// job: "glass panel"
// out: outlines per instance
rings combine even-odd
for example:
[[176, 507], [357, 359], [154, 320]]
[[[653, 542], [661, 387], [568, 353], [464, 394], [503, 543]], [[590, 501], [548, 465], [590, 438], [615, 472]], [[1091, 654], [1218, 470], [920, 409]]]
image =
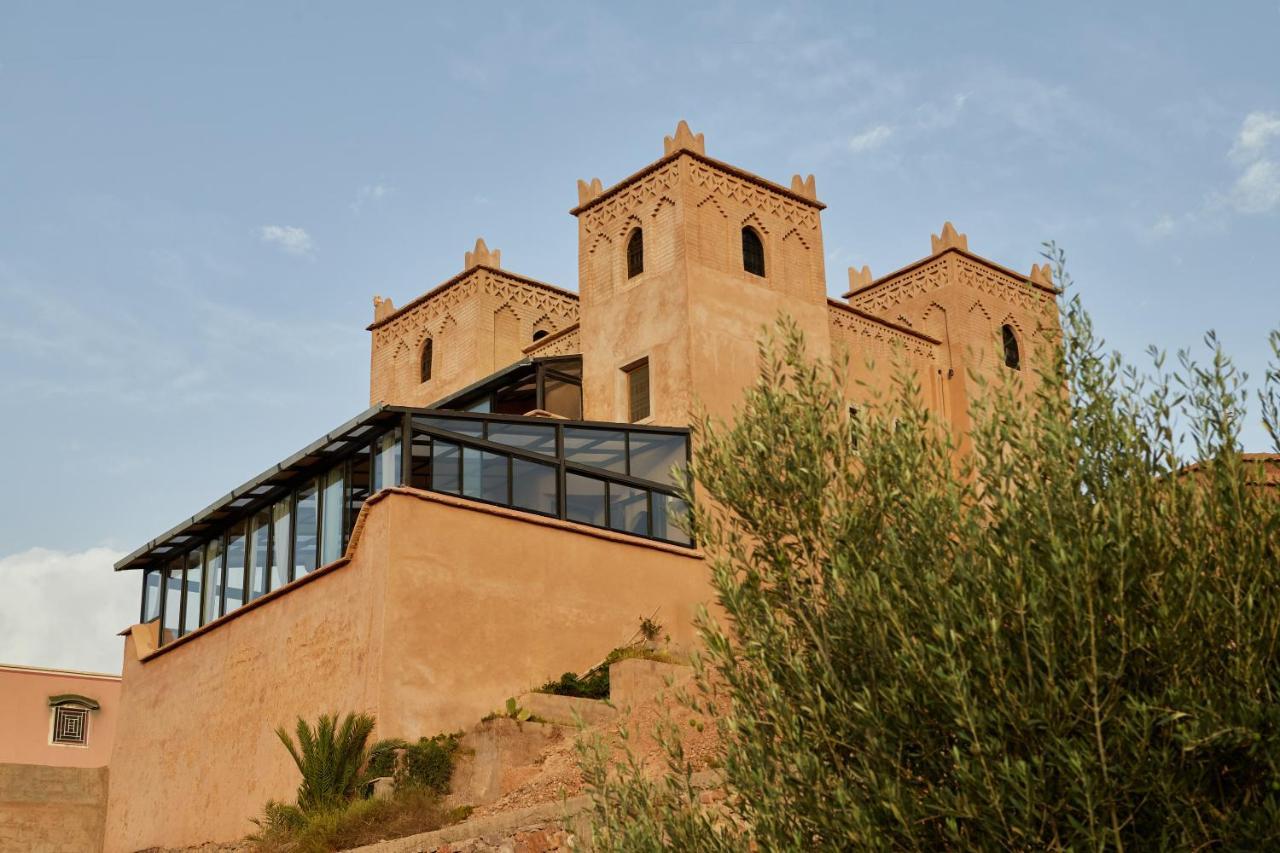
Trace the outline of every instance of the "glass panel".
[[493, 422], [488, 425], [488, 437], [490, 441], [523, 449], [527, 451], [554, 457], [556, 452], [555, 425], [543, 423], [505, 423]]
[[241, 521], [232, 526], [228, 533], [227, 545], [225, 561], [226, 565], [224, 577], [225, 591], [224, 613], [229, 613], [238, 608], [244, 603], [244, 572], [246, 551], [245, 522]]
[[208, 542], [205, 548], [203, 589], [204, 595], [202, 624], [212, 621], [220, 615], [220, 603], [223, 585], [222, 546], [221, 536]]
[[399, 429], [388, 432], [379, 437], [376, 443], [374, 465], [374, 477], [373, 490], [377, 491], [395, 486], [400, 484], [401, 462], [401, 445], [399, 439]]
[[601, 526], [605, 525], [605, 481], [568, 472], [566, 476], [566, 517], [570, 520]]
[[478, 438], [483, 437], [484, 422], [480, 420], [460, 418], [426, 417], [413, 417], [412, 422], [415, 427], [430, 428]]
[[361, 447], [350, 459], [350, 488], [348, 494], [348, 507], [344, 545], [349, 538], [356, 522], [363, 504], [370, 494], [371, 476], [371, 469], [369, 447]]
[[144, 582], [142, 620], [145, 624], [159, 618], [160, 612], [161, 570], [148, 570], [145, 575]]
[[672, 466], [678, 466], [683, 469], [687, 465], [686, 440], [685, 435], [630, 432], [630, 472], [632, 476], [674, 486], [676, 482], [671, 475]]
[[291, 508], [290, 510], [291, 497], [286, 497], [275, 504], [271, 509], [272, 523], [272, 549], [270, 579], [270, 589], [277, 589], [289, 581], [289, 576], [291, 532], [290, 528]]
[[513, 457], [512, 461], [513, 469], [513, 505], [520, 508], [551, 515], [557, 515], [556, 466], [535, 462]]
[[293, 578], [301, 577], [316, 569], [319, 498], [319, 481], [313, 480], [306, 483], [298, 490], [295, 508], [295, 534], [293, 566], [294, 564]]
[[499, 414], [506, 414], [523, 415], [532, 410], [538, 408], [536, 374], [532, 374], [525, 379], [498, 389], [494, 392], [492, 412]]
[[411, 487], [425, 490], [430, 489], [431, 465], [431, 437], [418, 429], [415, 425], [412, 435], [411, 446], [410, 479], [409, 483]]
[[269, 510], [264, 509], [255, 514], [251, 522], [248, 559], [250, 572], [249, 583], [249, 600], [255, 599], [268, 592], [269, 539], [271, 521]]
[[325, 475], [322, 500], [323, 515], [321, 527], [322, 539], [320, 563], [325, 565], [339, 559], [343, 552], [343, 523], [344, 491], [345, 481], [343, 464], [332, 469]]
[[612, 529], [647, 536], [649, 532], [648, 527], [649, 515], [647, 490], [612, 482], [608, 486], [609, 500], [609, 524]]
[[436, 440], [432, 444], [432, 488], [437, 491], [453, 494], [458, 494], [460, 490], [460, 447], [452, 443]]
[[508, 503], [507, 484], [507, 459], [505, 455], [463, 447], [463, 496], [504, 504]]
[[626, 474], [625, 433], [621, 431], [565, 427], [564, 432], [564, 451], [566, 459], [577, 463]]
[[567, 357], [569, 358], [546, 359], [541, 362], [548, 369], [564, 373], [570, 376], [581, 378], [582, 374], [582, 361], [581, 357]]
[[544, 382], [544, 395], [543, 408], [552, 413], [573, 420], [582, 419], [582, 393], [580, 385], [552, 377], [547, 375]]
[[654, 492], [652, 496], [653, 518], [653, 529], [652, 533], [654, 537], [689, 546], [693, 542], [685, 529], [688, 507], [684, 501], [676, 497]]
[[467, 406], [464, 411], [478, 413], [487, 413], [491, 412], [491, 400], [488, 394], [485, 397]]
[[167, 571], [165, 594], [165, 610], [162, 628], [162, 644], [171, 640], [180, 635], [180, 610], [182, 602], [183, 572], [183, 566], [181, 560], [175, 560], [169, 567]]
[[186, 555], [185, 566], [184, 610], [181, 634], [185, 635], [198, 628], [200, 624], [201, 590], [201, 578], [203, 566], [202, 548], [197, 547]]

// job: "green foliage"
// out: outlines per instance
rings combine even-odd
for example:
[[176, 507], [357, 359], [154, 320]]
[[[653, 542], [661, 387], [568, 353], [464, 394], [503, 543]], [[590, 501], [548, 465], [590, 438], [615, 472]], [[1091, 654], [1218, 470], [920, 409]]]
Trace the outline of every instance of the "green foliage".
[[422, 738], [415, 744], [409, 747], [406, 752], [406, 775], [408, 783], [442, 795], [448, 793], [459, 748], [461, 733], [435, 735], [431, 738]]
[[303, 777], [297, 795], [297, 806], [304, 812], [330, 808], [355, 798], [370, 778], [364, 772], [368, 757], [366, 744], [374, 726], [374, 719], [368, 715], [348, 713], [339, 726], [336, 715], [322, 715], [313, 727], [300, 717], [296, 724], [297, 745], [283, 726], [277, 728], [276, 734], [289, 752]]
[[[448, 792], [459, 748], [460, 732], [421, 738], [414, 745], [400, 738], [380, 740], [365, 753], [364, 746], [374, 723], [370, 717], [348, 715], [340, 729], [332, 716], [322, 716], [313, 729], [299, 719], [297, 749], [282, 729], [277, 732], [304, 774], [297, 806], [269, 800], [261, 817], [253, 820], [260, 830], [250, 837], [257, 850], [269, 853], [313, 853], [345, 849], [379, 840], [431, 830], [466, 818], [471, 809], [442, 810], [441, 797]], [[366, 799], [360, 795], [367, 793], [371, 779], [385, 776], [396, 776], [395, 792], [388, 799]], [[396, 752], [404, 749], [404, 763], [397, 768]], [[349, 762], [359, 758], [354, 775]]]
[[[692, 522], [709, 557], [723, 621], [701, 617], [705, 656], [695, 661], [695, 709], [726, 698], [729, 712], [717, 716], [726, 800], [715, 808], [701, 804], [675, 732], [663, 731], [669, 772], [651, 781], [635, 758], [616, 763], [598, 741], [584, 750], [584, 769], [595, 794], [593, 839], [600, 849], [650, 850], [979, 849], [1276, 849], [1280, 844], [1280, 500], [1236, 445], [1246, 397], [1242, 378], [1211, 337], [1207, 365], [1181, 353], [1181, 370], [1167, 373], [1162, 354], [1145, 379], [1107, 353], [1074, 298], [1064, 308], [1062, 348], [1045, 346], [1036, 377], [1010, 371], [1008, 383], [989, 388], [974, 407], [970, 452], [958, 455], [904, 370], [895, 393], [866, 405], [853, 423], [845, 415], [842, 366], [811, 363], [794, 325], [783, 326], [780, 346], [762, 345], [762, 374], [730, 426], [705, 420], [697, 426]], [[1262, 409], [1273, 439], [1280, 368], [1271, 369]]]
[[[559, 679], [546, 682], [539, 688], [539, 692], [581, 698], [601, 700], [608, 699], [610, 695], [610, 681], [609, 668], [612, 664], [629, 659], [642, 659], [670, 663], [682, 663], [683, 659], [668, 652], [650, 649], [639, 643], [616, 648], [607, 655], [604, 661], [581, 676], [571, 672], [564, 673]], [[653, 622], [655, 636], [661, 632], [662, 626]], [[642, 619], [642, 635], [645, 630]]]
[[396, 751], [402, 749], [407, 750], [410, 746], [409, 742], [401, 738], [380, 739], [369, 751], [367, 770], [367, 778], [372, 779], [394, 776], [396, 769]]
[[433, 830], [466, 819], [472, 810], [468, 807], [443, 809], [438, 794], [425, 788], [411, 786], [398, 791], [389, 799], [358, 799], [305, 814], [292, 806], [269, 802], [263, 817], [254, 821], [260, 828], [248, 839], [258, 853], [326, 853]]

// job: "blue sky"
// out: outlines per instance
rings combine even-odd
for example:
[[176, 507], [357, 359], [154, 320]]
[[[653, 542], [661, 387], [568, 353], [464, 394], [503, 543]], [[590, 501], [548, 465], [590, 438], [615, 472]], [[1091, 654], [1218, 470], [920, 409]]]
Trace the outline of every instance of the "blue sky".
[[[1191, 347], [1212, 327], [1252, 376], [1265, 370], [1267, 330], [1280, 324], [1280, 51], [1280, 3], [971, 4], [811, 3], [480, 4], [162, 3], [70, 4], [0, 2], [0, 396], [7, 461], [0, 499], [0, 571], [26, 583], [0, 614], [0, 660], [115, 668], [118, 646], [101, 651], [92, 619], [114, 632], [134, 615], [136, 583], [107, 574], [109, 562], [366, 407], [372, 295], [403, 302], [459, 271], [464, 253], [481, 234], [513, 271], [576, 287], [575, 179], [599, 177], [608, 185], [657, 158], [679, 118], [706, 135], [708, 153], [780, 182], [812, 171], [823, 201], [829, 291], [840, 294], [851, 263], [883, 273], [921, 257], [945, 218], [967, 234], [973, 251], [1027, 271], [1045, 238], [1065, 245], [1079, 290], [1107, 341], [1137, 359], [1146, 346]], [[39, 627], [22, 622], [60, 581], [91, 592], [90, 613], [69, 613], [51, 598]], [[42, 636], [75, 618], [80, 627], [65, 647]], [[1250, 449], [1266, 449], [1261, 427], [1249, 426]]]

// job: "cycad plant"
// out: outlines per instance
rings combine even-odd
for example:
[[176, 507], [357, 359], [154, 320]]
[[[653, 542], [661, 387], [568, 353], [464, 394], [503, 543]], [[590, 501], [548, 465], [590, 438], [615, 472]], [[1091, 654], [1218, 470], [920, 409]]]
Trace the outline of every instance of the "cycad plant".
[[[1012, 371], [973, 408], [972, 451], [960, 455], [909, 379], [851, 423], [847, 415], [842, 367], [811, 362], [795, 326], [785, 326], [776, 346], [762, 346], [762, 375], [729, 425], [705, 420], [696, 427], [693, 526], [707, 554], [721, 618], [704, 618], [694, 703], [718, 727], [722, 800], [709, 807], [696, 790], [678, 738], [667, 729], [671, 773], [654, 781], [641, 761], [619, 762], [599, 740], [583, 749], [588, 780], [595, 791], [593, 841], [602, 850], [1280, 850], [1280, 493], [1259, 461], [1240, 452], [1239, 437], [1247, 404], [1242, 377], [1210, 337], [1211, 360], [1167, 373], [1160, 355], [1146, 379], [1106, 352], [1074, 299], [1065, 305], [1061, 346], [1048, 347], [1034, 382]], [[1268, 371], [1260, 408], [1269, 433], [1276, 440], [1280, 366]]]
[[297, 795], [297, 805], [305, 814], [340, 805], [356, 797], [367, 782], [366, 767], [369, 755], [366, 745], [375, 725], [374, 719], [370, 715], [348, 713], [339, 726], [337, 715], [321, 715], [313, 727], [299, 716], [296, 725], [297, 744], [283, 726], [276, 729], [276, 734], [289, 752], [302, 776]]

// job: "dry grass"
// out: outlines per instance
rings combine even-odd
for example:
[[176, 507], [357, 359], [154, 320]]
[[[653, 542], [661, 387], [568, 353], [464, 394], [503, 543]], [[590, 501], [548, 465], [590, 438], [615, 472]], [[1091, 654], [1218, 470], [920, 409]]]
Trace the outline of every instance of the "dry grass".
[[261, 821], [262, 829], [249, 839], [257, 853], [327, 853], [437, 829], [467, 818], [470, 807], [445, 809], [438, 794], [420, 786], [400, 789], [389, 799], [356, 799], [339, 808], [304, 815], [294, 810], [270, 811]]

